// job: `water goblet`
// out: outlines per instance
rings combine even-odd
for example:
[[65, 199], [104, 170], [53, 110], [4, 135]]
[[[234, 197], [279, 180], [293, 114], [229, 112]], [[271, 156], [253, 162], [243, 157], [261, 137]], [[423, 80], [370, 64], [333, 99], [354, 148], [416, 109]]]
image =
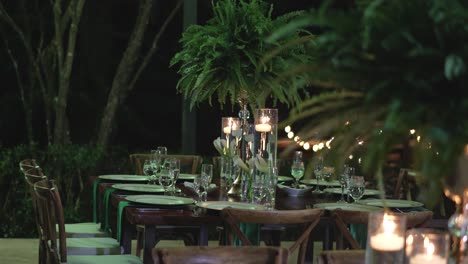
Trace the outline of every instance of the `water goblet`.
[[255, 174], [252, 180], [252, 181], [253, 201], [258, 204], [261, 204], [263, 199], [264, 198], [266, 194], [265, 189], [265, 178], [266, 178], [264, 173], [258, 173], [256, 174]]
[[211, 164], [202, 164], [201, 171], [201, 177], [203, 190], [201, 199], [206, 202], [208, 189], [212, 179], [213, 169], [213, 165]]
[[174, 179], [173, 178], [173, 174], [170, 173], [170, 166], [169, 162], [165, 162], [163, 166], [160, 171], [159, 179], [159, 183], [164, 189], [164, 193], [165, 195], [169, 193], [169, 191], [168, 193], [170, 187], [173, 183]]
[[180, 173], [180, 160], [175, 158], [169, 158], [171, 159], [166, 159], [168, 164], [169, 174], [171, 175], [172, 179], [173, 180], [171, 185], [169, 187], [170, 192], [173, 194], [175, 194], [177, 189], [176, 186], [177, 181]]
[[154, 168], [151, 162], [151, 160], [145, 160], [142, 168], [144, 175], [148, 176], [148, 184], [153, 184], [154, 179], [153, 179], [155, 172], [154, 173]]
[[355, 202], [362, 198], [363, 194], [364, 196], [365, 188], [365, 184], [364, 177], [360, 176], [351, 176], [349, 182], [349, 194], [354, 201]]
[[316, 165], [315, 163], [314, 172], [317, 181], [317, 185], [313, 192], [316, 193], [322, 193], [322, 191], [320, 189], [319, 181], [321, 180], [322, 176], [322, 172], [324, 167], [323, 163], [323, 159], [321, 158], [320, 157]]
[[302, 159], [302, 152], [300, 151], [296, 151], [295, 154], [292, 165], [291, 166], [291, 174], [293, 177], [295, 181], [293, 185], [293, 187], [299, 188], [299, 180], [303, 177], [304, 173], [304, 163]]

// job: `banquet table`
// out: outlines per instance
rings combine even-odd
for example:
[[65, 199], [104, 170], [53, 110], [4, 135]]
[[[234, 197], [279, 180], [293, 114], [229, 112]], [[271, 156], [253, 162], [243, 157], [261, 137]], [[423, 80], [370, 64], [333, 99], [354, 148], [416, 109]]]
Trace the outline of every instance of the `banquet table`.
[[[130, 203], [121, 209], [121, 223], [118, 225], [119, 204], [126, 201], [127, 196], [142, 194], [140, 193], [113, 189], [108, 196], [108, 207], [104, 203], [104, 195], [118, 182], [112, 181], [100, 181], [97, 185], [98, 193], [97, 198], [99, 202], [99, 215], [102, 222], [107, 207], [109, 225], [114, 237], [119, 237], [124, 253], [131, 254], [131, 242], [138, 224], [144, 226], [144, 250], [143, 263], [152, 263], [151, 250], [159, 240], [157, 229], [163, 227], [171, 228], [189, 226], [199, 228], [197, 243], [202, 246], [208, 244], [208, 235], [210, 228], [221, 226], [223, 223], [218, 210], [214, 210], [198, 207], [194, 204], [179, 206], [160, 206], [137, 203]], [[339, 199], [339, 195], [332, 193], [318, 194], [310, 192], [303, 196], [290, 196], [283, 190], [277, 187], [275, 210], [294, 210], [310, 208], [317, 204], [334, 203]], [[311, 240], [323, 242], [323, 250], [332, 250], [334, 225], [331, 218], [326, 213], [311, 233]], [[217, 188], [207, 194], [208, 201], [239, 201], [239, 198], [230, 197]], [[182, 191], [176, 196], [180, 196], [197, 199], [194, 191], [186, 187], [182, 182], [178, 182], [177, 187]], [[305, 260], [312, 261], [313, 255], [313, 243], [309, 243], [309, 249]], [[220, 182], [214, 181], [218, 186]]]

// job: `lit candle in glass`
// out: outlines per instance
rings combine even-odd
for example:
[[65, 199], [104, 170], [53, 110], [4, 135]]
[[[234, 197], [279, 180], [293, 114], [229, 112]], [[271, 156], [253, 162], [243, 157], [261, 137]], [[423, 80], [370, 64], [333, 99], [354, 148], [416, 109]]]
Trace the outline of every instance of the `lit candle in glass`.
[[259, 123], [255, 125], [255, 130], [258, 132], [270, 132], [272, 128], [271, 124], [269, 124], [270, 118], [267, 116], [262, 116]]
[[404, 246], [404, 236], [395, 233], [396, 223], [389, 218], [391, 217], [385, 214], [382, 224], [382, 232], [376, 234], [370, 237], [370, 243], [371, 247], [377, 250], [382, 251], [396, 251], [401, 250]]
[[447, 263], [448, 250], [449, 246], [449, 237], [447, 233], [438, 230], [432, 229], [413, 229], [408, 232], [406, 240], [406, 256], [407, 260], [406, 263], [413, 264], [420, 264], [422, 263], [427, 264], [431, 263], [438, 264]]
[[392, 214], [388, 212], [379, 211], [369, 213], [368, 230], [368, 235], [366, 251], [366, 263], [371, 264], [398, 263], [403, 263], [405, 250], [405, 240], [406, 218], [403, 214]]

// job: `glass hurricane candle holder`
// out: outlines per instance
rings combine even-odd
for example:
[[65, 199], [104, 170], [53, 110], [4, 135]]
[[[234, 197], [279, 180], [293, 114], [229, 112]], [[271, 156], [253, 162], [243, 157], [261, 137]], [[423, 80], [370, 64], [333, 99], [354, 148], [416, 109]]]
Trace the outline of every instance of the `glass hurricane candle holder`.
[[226, 140], [226, 146], [228, 149], [232, 147], [236, 147], [237, 146], [236, 139], [241, 137], [241, 129], [240, 122], [239, 118], [233, 117], [222, 117], [221, 128], [221, 139], [222, 139]]
[[406, 219], [405, 215], [398, 215], [387, 212], [373, 212], [369, 214], [367, 243], [365, 260], [369, 264], [378, 264], [403, 263], [405, 250], [405, 241]]
[[256, 109], [254, 117], [255, 117], [254, 136], [254, 147], [253, 149], [254, 153], [253, 157], [257, 156], [262, 158], [267, 161], [269, 166], [276, 166], [277, 144], [277, 135], [278, 113], [278, 109]]
[[448, 233], [439, 230], [422, 228], [420, 229], [412, 229], [406, 232], [406, 264], [444, 264], [448, 263], [449, 249], [449, 237]]

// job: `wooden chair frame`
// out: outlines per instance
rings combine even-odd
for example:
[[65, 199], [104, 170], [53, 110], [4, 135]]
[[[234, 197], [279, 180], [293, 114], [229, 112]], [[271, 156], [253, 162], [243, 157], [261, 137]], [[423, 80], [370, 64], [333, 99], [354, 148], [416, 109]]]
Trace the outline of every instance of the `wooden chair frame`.
[[239, 227], [239, 223], [250, 223], [274, 225], [298, 225], [302, 224], [305, 226], [301, 235], [288, 250], [289, 255], [299, 247], [297, 263], [304, 263], [306, 250], [310, 234], [313, 229], [318, 223], [323, 212], [323, 209], [315, 209], [272, 211], [265, 211], [247, 210], [231, 208], [226, 208], [222, 210], [221, 215], [226, 224], [226, 228], [228, 240], [228, 245], [233, 245], [234, 234], [242, 241], [243, 245], [251, 246], [252, 244]]
[[221, 246], [219, 247], [208, 247], [191, 246], [187, 247], [159, 248], [153, 249], [152, 255], [155, 264], [187, 263], [196, 264], [234, 263], [253, 264], [287, 264], [288, 257], [288, 253], [287, 249], [279, 247], [258, 247], [254, 246], [238, 247]]
[[[363, 224], [367, 225], [370, 212], [366, 211], [349, 211], [338, 209], [332, 211], [331, 215], [337, 229], [340, 232], [336, 234], [337, 249], [342, 249], [346, 248], [343, 243], [348, 243], [350, 249], [356, 250], [361, 249], [360, 245], [354, 238], [351, 234], [348, 228], [348, 224]], [[423, 211], [419, 212], [396, 213], [396, 215], [402, 214], [406, 216], [407, 220], [406, 227], [407, 229], [426, 226], [432, 218], [434, 212], [428, 211]], [[340, 235], [343, 237], [338, 237]]]

